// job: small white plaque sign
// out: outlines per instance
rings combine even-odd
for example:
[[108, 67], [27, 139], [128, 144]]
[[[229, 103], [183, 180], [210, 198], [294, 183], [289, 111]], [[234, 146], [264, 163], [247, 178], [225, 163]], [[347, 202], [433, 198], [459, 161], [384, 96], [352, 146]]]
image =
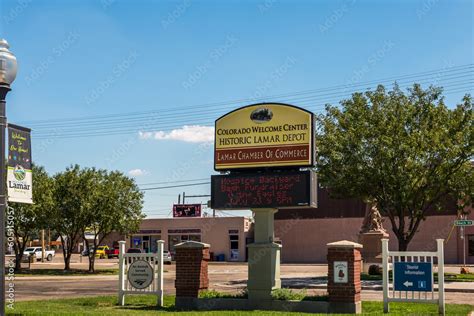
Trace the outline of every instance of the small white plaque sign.
[[149, 263], [144, 260], [138, 260], [133, 262], [130, 266], [128, 270], [128, 279], [132, 287], [139, 289], [144, 289], [148, 287], [152, 283], [153, 279], [153, 269]]
[[348, 262], [346, 261], [336, 261], [335, 260], [333, 269], [334, 271], [334, 283], [347, 283], [348, 281]]

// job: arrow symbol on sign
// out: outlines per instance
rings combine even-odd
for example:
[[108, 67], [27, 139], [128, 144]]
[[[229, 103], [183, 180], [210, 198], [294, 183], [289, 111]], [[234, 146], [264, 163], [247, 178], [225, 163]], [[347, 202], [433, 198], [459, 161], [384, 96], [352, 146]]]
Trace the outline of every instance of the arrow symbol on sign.
[[413, 286], [413, 283], [408, 281], [406, 281], [402, 284], [406, 287], [409, 287]]

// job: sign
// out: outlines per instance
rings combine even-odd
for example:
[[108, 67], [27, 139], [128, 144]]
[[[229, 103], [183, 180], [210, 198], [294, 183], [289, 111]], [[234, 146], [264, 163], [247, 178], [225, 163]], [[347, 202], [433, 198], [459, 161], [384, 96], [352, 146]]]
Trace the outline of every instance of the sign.
[[8, 201], [20, 203], [33, 204], [32, 195], [32, 172], [31, 149], [31, 144], [30, 129], [8, 123], [8, 152], [7, 175], [7, 179]]
[[126, 253], [125, 249], [126, 241], [118, 241], [119, 247], [119, 264], [118, 293], [118, 304], [124, 307], [126, 295], [135, 294], [157, 295], [158, 299], [158, 305], [163, 307], [163, 270], [164, 260], [163, 256], [164, 240], [156, 240], [156, 248], [152, 245], [151, 247], [155, 249], [157, 253]]
[[201, 217], [201, 204], [174, 204], [173, 207], [173, 217]]
[[455, 220], [455, 223], [454, 221], [455, 226], [472, 226], [474, 225], [474, 221], [472, 220]]
[[136, 289], [143, 289], [148, 287], [152, 283], [153, 279], [153, 269], [147, 261], [143, 260], [138, 260], [130, 264], [128, 271], [128, 280], [132, 287]]
[[276, 103], [261, 103], [240, 108], [228, 113], [215, 121], [215, 149], [214, 166], [215, 170], [222, 170], [271, 167], [308, 167], [314, 165], [314, 114], [308, 111], [291, 105]]
[[305, 171], [284, 171], [280, 172], [270, 171], [257, 173], [245, 174], [215, 175], [211, 176], [211, 207], [214, 209], [238, 209], [261, 208], [315, 207], [316, 207], [316, 196], [317, 188], [316, 175], [313, 171], [307, 170]]
[[395, 291], [432, 291], [432, 263], [426, 262], [412, 263], [414, 262], [394, 262], [394, 285]]
[[136, 247], [138, 247], [141, 243], [141, 237], [133, 237], [132, 240], [132, 244]]
[[333, 269], [334, 271], [334, 283], [348, 283], [348, 262], [346, 261], [334, 261]]

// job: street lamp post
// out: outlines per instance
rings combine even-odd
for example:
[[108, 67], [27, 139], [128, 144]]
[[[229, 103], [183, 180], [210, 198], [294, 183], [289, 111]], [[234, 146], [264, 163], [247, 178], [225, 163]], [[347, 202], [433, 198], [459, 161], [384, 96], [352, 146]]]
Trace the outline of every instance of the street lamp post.
[[5, 214], [7, 198], [6, 197], [6, 174], [5, 153], [6, 145], [5, 132], [7, 123], [6, 116], [6, 95], [11, 90], [10, 86], [16, 77], [17, 69], [17, 64], [15, 56], [9, 51], [9, 46], [7, 41], [3, 39], [0, 39], [0, 155], [0, 234], [0, 292], [0, 315], [5, 315]]

